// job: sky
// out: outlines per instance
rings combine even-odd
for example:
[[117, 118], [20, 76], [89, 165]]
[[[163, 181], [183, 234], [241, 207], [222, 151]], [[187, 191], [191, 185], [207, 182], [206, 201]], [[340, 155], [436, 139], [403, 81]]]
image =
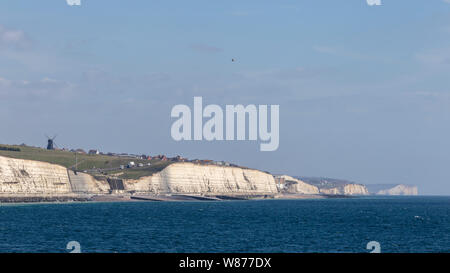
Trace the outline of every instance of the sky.
[[[346, 179], [366, 184], [397, 183], [418, 185], [420, 194], [450, 195], [450, 15], [450, 0], [383, 0], [381, 5], [370, 5], [364, 0], [300, 0], [154, 1], [82, 0], [80, 6], [68, 6], [65, 0], [1, 0], [0, 6], [0, 143], [46, 146], [46, 135], [58, 134], [55, 142], [60, 147], [94, 149], [110, 152], [180, 155], [190, 158], [222, 160], [275, 173], [296, 176], [319, 176]], [[280, 143], [278, 151], [261, 152], [256, 141], [174, 141], [169, 132], [174, 119], [170, 115], [173, 106], [179, 104], [193, 105], [193, 96], [202, 96], [204, 104], [280, 105]]]

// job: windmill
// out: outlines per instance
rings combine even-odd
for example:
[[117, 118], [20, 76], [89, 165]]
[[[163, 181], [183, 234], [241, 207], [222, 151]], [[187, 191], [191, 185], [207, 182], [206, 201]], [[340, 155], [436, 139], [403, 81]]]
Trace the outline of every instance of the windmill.
[[47, 149], [48, 150], [54, 150], [57, 146], [54, 141], [57, 136], [58, 135], [54, 135], [52, 138], [47, 135], [46, 136], [48, 140]]

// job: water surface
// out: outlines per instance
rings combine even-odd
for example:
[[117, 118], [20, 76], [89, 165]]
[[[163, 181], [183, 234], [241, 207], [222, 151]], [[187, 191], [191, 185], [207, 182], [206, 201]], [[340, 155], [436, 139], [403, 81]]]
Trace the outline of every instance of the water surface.
[[450, 252], [450, 197], [366, 197], [345, 199], [236, 201], [218, 202], [151, 202], [105, 203], [26, 204], [0, 205], [0, 252], [66, 252], [66, 246], [69, 241], [79, 241], [83, 252], [367, 252], [366, 245], [369, 241], [378, 241], [381, 245], [381, 252]]

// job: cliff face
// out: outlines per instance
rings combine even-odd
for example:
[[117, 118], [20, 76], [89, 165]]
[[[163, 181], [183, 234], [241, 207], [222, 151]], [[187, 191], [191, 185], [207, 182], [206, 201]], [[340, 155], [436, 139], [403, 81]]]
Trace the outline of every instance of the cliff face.
[[201, 165], [190, 163], [175, 163], [170, 165], [160, 172], [150, 177], [145, 177], [138, 180], [124, 180], [125, 189], [129, 191], [161, 193], [192, 193], [215, 194], [276, 194], [277, 190], [273, 176], [262, 171], [232, 167], [209, 165]]
[[25, 195], [36, 194], [41, 195], [70, 194], [72, 191], [66, 168], [56, 165], [37, 161], [14, 159], [0, 156], [0, 194], [10, 194]]
[[68, 169], [67, 171], [72, 188], [73, 193], [97, 193], [102, 194], [109, 193], [111, 189], [110, 185], [105, 181], [101, 181], [97, 180], [93, 177], [91, 175], [80, 172], [76, 173]]
[[[123, 180], [125, 191], [131, 191], [149, 193], [191, 193], [228, 194], [246, 194], [253, 195], [277, 193], [277, 189], [272, 175], [256, 170], [233, 167], [206, 165], [201, 165], [190, 163], [174, 163], [152, 176], [142, 178], [138, 180]], [[0, 194], [12, 196], [34, 196], [46, 195], [55, 196], [84, 194], [107, 194], [111, 192], [111, 187], [107, 181], [99, 181], [84, 173], [75, 173], [61, 166], [38, 161], [16, 159], [0, 156]]]
[[[129, 192], [161, 194], [167, 193], [225, 195], [254, 195], [277, 194], [278, 192], [274, 177], [270, 174], [257, 170], [234, 167], [210, 165], [202, 165], [190, 163], [173, 163], [161, 171], [150, 176], [135, 180], [115, 181], [112, 186], [108, 181], [100, 181], [85, 173], [75, 173], [61, 166], [37, 161], [8, 158], [0, 156], [0, 195], [7, 196], [59, 196], [83, 194], [108, 194], [112, 192], [115, 185], [120, 188], [120, 192]], [[283, 191], [290, 193], [310, 194], [355, 195], [365, 195], [369, 193], [365, 186], [352, 183], [337, 185], [324, 184], [325, 186], [312, 185], [296, 178], [285, 175], [281, 177], [285, 180]], [[403, 184], [384, 192], [382, 191], [378, 194], [417, 194], [417, 188], [409, 188]]]
[[309, 184], [303, 181], [290, 176], [284, 175], [280, 176], [281, 179], [284, 179], [285, 183], [284, 190], [285, 191], [289, 193], [313, 194], [319, 194], [319, 188], [315, 186]]
[[314, 186], [318, 187], [321, 194], [334, 195], [368, 195], [369, 192], [365, 185], [355, 183], [351, 181], [347, 180], [338, 179], [323, 177], [298, 177], [303, 181]]
[[360, 184], [348, 184], [344, 186], [343, 190], [343, 194], [346, 195], [368, 195], [369, 193], [367, 189], [364, 185]]
[[418, 195], [418, 187], [416, 186], [411, 186], [400, 184], [401, 185], [397, 185], [391, 188], [378, 191], [376, 194], [381, 195]]
[[336, 195], [343, 194], [339, 188], [322, 188], [319, 190], [321, 194], [334, 195]]
[[364, 185], [358, 184], [347, 184], [339, 187], [329, 188], [322, 188], [320, 189], [320, 193], [332, 195], [368, 195], [369, 193], [367, 189]]
[[109, 186], [107, 182], [99, 181], [95, 180], [92, 176], [82, 173], [74, 173], [61, 166], [38, 161], [17, 159], [0, 156], [0, 194], [12, 196], [34, 195], [38, 196], [45, 195], [54, 196], [73, 195], [77, 193], [109, 193]]

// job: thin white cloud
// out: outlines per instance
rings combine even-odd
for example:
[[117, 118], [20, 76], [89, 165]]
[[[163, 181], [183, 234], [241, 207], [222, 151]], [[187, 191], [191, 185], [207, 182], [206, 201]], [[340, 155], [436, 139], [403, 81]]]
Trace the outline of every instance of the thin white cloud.
[[450, 48], [445, 48], [443, 49], [438, 49], [430, 51], [424, 52], [422, 52], [415, 54], [415, 59], [427, 65], [449, 65], [450, 63]]
[[337, 50], [335, 48], [326, 46], [313, 46], [313, 50], [320, 53], [335, 54], [337, 53]]
[[249, 14], [248, 12], [244, 11], [234, 11], [230, 13], [232, 14], [230, 15], [239, 17], [242, 16], [248, 16]]
[[357, 60], [375, 60], [379, 61], [384, 59], [379, 57], [375, 57], [372, 55], [367, 53], [361, 52], [359, 52], [355, 49], [348, 49], [340, 47], [328, 46], [318, 45], [320, 46], [313, 46], [312, 49], [316, 52], [333, 56], [340, 57], [349, 58]]
[[57, 80], [46, 77], [42, 79], [41, 82], [44, 83], [55, 83], [59, 82]]
[[10, 85], [11, 83], [11, 81], [7, 79], [0, 77], [0, 87], [5, 87]]
[[42, 99], [47, 100], [65, 100], [70, 98], [75, 95], [75, 84], [69, 82], [57, 80], [46, 77], [40, 80], [35, 81], [23, 80], [10, 80], [0, 76], [0, 98], [3, 100], [11, 99], [12, 100], [20, 99], [33, 101]]
[[11, 29], [6, 27], [2, 25], [0, 25], [0, 47], [13, 48], [18, 49], [27, 47], [30, 45], [30, 41], [28, 37], [26, 36], [25, 32], [21, 30]]
[[412, 94], [414, 95], [423, 97], [436, 98], [449, 98], [450, 94], [447, 92], [443, 92], [425, 91], [417, 91]]
[[223, 49], [218, 47], [205, 44], [194, 44], [189, 47], [192, 49], [201, 52], [215, 53], [222, 52], [223, 50]]

